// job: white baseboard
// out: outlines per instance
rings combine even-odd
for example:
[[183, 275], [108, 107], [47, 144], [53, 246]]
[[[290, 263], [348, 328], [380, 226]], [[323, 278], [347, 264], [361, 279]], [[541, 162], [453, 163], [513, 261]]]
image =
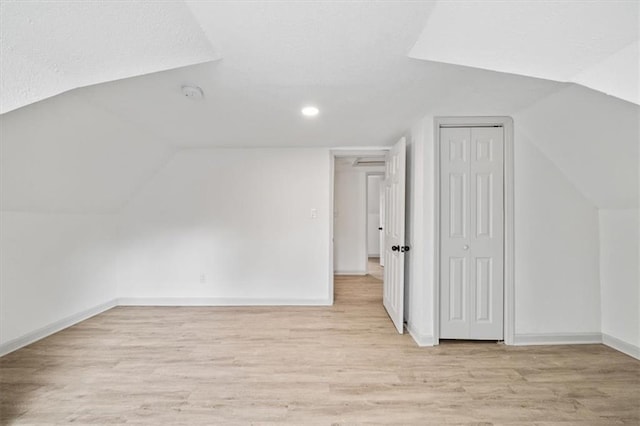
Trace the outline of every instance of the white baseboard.
[[534, 345], [550, 345], [573, 344], [598, 344], [602, 343], [602, 335], [598, 332], [591, 332], [587, 333], [554, 333], [532, 334], [515, 334], [513, 344], [517, 346]]
[[117, 299], [112, 300], [67, 317], [48, 325], [7, 342], [0, 344], [0, 357], [42, 339], [78, 323], [103, 312], [117, 306]]
[[[51, 324], [0, 345], [0, 357], [110, 309], [116, 306], [331, 306], [331, 299], [253, 299], [231, 298], [173, 298], [169, 297], [157, 298], [141, 298], [132, 297], [115, 299], [88, 309], [55, 322]], [[592, 333], [556, 333], [534, 334], [515, 334], [514, 339], [514, 345], [549, 345], [572, 344], [604, 344], [636, 359], [640, 359], [640, 347], [603, 333], [594, 332]], [[418, 346], [423, 347], [434, 346], [435, 342], [432, 335], [420, 334], [412, 324], [407, 324], [406, 329]]]
[[602, 333], [602, 343], [616, 350], [632, 357], [640, 360], [640, 347], [626, 342], [614, 337], [604, 333]]
[[361, 270], [357, 271], [336, 271], [335, 270], [334, 275], [341, 275], [339, 276], [346, 275], [353, 275], [362, 276], [367, 275], [367, 271], [364, 271]]
[[126, 297], [117, 299], [118, 306], [329, 306], [332, 304], [330, 299], [285, 299], [255, 298], [251, 299], [245, 298], [210, 298], [206, 297], [198, 298], [166, 297]]
[[414, 329], [416, 328], [407, 322], [406, 327], [407, 331], [419, 347], [425, 347], [434, 346], [434, 339], [432, 335], [427, 335], [421, 334]]
[[584, 333], [558, 334], [554, 333], [542, 334], [516, 334], [514, 337], [514, 345], [549, 345], [572, 344], [603, 344], [634, 358], [640, 359], [640, 347], [626, 342], [604, 333], [595, 332], [591, 333]]
[[119, 298], [107, 302], [62, 319], [51, 324], [4, 343], [0, 344], [0, 357], [51, 335], [117, 306], [330, 306], [332, 303], [330, 299], [255, 299], [233, 298]]

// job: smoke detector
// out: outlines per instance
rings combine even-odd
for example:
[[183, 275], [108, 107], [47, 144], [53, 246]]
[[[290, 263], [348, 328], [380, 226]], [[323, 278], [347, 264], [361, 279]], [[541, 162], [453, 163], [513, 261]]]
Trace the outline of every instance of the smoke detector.
[[199, 87], [198, 86], [194, 86], [184, 85], [181, 89], [184, 96], [190, 99], [202, 99], [204, 96], [203, 90]]

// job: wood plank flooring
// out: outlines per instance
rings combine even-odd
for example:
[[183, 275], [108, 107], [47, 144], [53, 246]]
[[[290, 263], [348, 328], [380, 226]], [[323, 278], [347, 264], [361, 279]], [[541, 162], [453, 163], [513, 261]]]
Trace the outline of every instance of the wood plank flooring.
[[236, 424], [444, 424], [575, 425], [640, 424], [640, 362], [602, 345], [510, 347], [493, 343], [447, 343], [434, 348], [418, 348], [408, 335], [397, 335], [381, 304], [381, 283], [371, 277], [337, 277], [336, 282], [336, 302], [334, 307], [117, 307], [0, 359], [0, 416], [2, 424], [98, 424], [195, 425]]

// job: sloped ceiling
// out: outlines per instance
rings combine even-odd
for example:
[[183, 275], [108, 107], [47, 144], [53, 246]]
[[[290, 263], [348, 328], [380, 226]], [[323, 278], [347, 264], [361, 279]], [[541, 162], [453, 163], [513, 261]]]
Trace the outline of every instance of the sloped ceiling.
[[639, 39], [640, 1], [478, 1], [448, 0], [437, 2], [426, 25], [410, 53], [413, 58], [456, 64], [565, 82], [575, 82], [640, 105], [640, 62]]
[[[637, 125], [638, 106], [572, 84], [531, 77], [540, 72], [521, 70], [525, 76], [489, 70], [408, 57], [420, 46], [441, 5], [433, 2], [110, 2], [2, 2], [2, 100], [9, 110], [63, 91], [67, 93], [0, 115], [0, 172], [3, 209], [75, 212], [116, 212], [180, 147], [209, 146], [389, 146], [423, 115], [515, 115], [516, 123], [597, 207], [637, 205], [637, 188], [624, 182], [638, 170], [628, 159], [637, 151], [637, 137], [630, 129]], [[591, 50], [564, 65], [561, 53], [553, 57], [566, 76], [580, 70], [580, 81], [607, 81], [611, 67], [626, 61], [627, 54], [606, 56], [626, 42], [627, 33], [608, 23], [614, 38], [594, 54]], [[451, 16], [443, 24], [442, 35], [481, 14], [469, 9], [463, 17]], [[613, 142], [606, 138], [606, 126], [616, 124], [616, 115], [623, 114], [623, 140]], [[204, 100], [185, 99], [179, 89], [186, 83], [203, 87]], [[322, 112], [314, 121], [300, 117], [300, 108], [309, 102], [318, 105]], [[595, 174], [601, 183], [587, 171], [600, 165], [607, 169]], [[503, 28], [504, 38], [519, 28]], [[583, 120], [570, 115], [575, 106]], [[580, 151], [580, 143], [586, 143], [590, 150]], [[615, 177], [605, 170], [618, 167]], [[523, 59], [538, 53], [524, 51]], [[583, 70], [586, 63], [599, 65]]]
[[0, 114], [78, 87], [219, 59], [210, 42], [204, 35], [189, 9], [180, 1], [85, 1], [31, 1], [3, 0], [0, 5]]
[[78, 96], [78, 91], [71, 91], [0, 116], [0, 204], [3, 210], [60, 213], [110, 213], [120, 207], [169, 157], [173, 151], [168, 141], [104, 110], [87, 103]]
[[516, 113], [513, 118], [520, 132], [536, 145], [567, 177], [581, 193], [597, 207], [620, 209], [638, 207], [639, 186], [640, 130], [640, 108], [616, 98], [605, 96], [593, 90], [577, 85], [572, 85], [547, 97]]

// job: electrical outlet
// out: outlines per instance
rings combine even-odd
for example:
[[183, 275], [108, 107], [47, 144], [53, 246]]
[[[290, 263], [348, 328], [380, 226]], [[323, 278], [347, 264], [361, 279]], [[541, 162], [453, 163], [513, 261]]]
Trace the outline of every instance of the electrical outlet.
[[310, 217], [312, 219], [316, 219], [318, 213], [316, 208], [312, 208], [311, 210]]
[[204, 283], [206, 282], [206, 278], [205, 274], [201, 274], [200, 277], [200, 283]]

